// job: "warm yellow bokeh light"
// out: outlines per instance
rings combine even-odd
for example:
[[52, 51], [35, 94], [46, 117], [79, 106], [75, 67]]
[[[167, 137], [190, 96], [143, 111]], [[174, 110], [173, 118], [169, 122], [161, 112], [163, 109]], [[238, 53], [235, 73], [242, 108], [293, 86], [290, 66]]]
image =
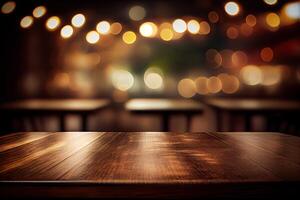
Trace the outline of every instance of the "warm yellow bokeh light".
[[112, 22], [110, 29], [110, 33], [114, 35], [118, 35], [122, 30], [122, 25], [120, 23], [116, 22], [114, 22], [113, 24]]
[[91, 31], [87, 33], [86, 37], [86, 41], [91, 44], [94, 44], [98, 42], [100, 38], [100, 36], [98, 32], [96, 31]]
[[197, 34], [198, 33], [200, 29], [200, 25], [198, 21], [194, 20], [190, 20], [187, 25], [187, 28], [189, 32], [193, 34]]
[[185, 21], [181, 19], [176, 19], [172, 24], [174, 31], [178, 33], [184, 33], [187, 29], [187, 25]]
[[9, 1], [5, 3], [4, 3], [1, 8], [1, 12], [4, 14], [8, 14], [13, 12], [15, 10], [16, 4], [14, 1]]
[[133, 75], [129, 72], [125, 70], [121, 69], [118, 69], [113, 71], [111, 77], [113, 86], [117, 89], [122, 91], [126, 91], [130, 89], [134, 84], [134, 79]]
[[61, 21], [59, 17], [55, 16], [53, 16], [49, 18], [46, 22], [46, 28], [51, 31], [53, 31], [57, 29], [60, 24]]
[[270, 47], [267, 47], [263, 48], [260, 52], [261, 59], [266, 62], [269, 62], [273, 59], [274, 55], [273, 51]]
[[140, 34], [145, 37], [154, 37], [156, 35], [157, 31], [157, 26], [152, 22], [146, 22], [142, 24], [139, 29]]
[[262, 82], [263, 76], [262, 72], [260, 68], [254, 65], [250, 65], [243, 67], [240, 72], [240, 74], [241, 78], [245, 84], [253, 86], [254, 85], [260, 84]]
[[178, 84], [177, 88], [178, 92], [182, 97], [189, 98], [193, 97], [196, 93], [196, 86], [193, 80], [186, 78], [184, 79], [182, 79]]
[[205, 77], [198, 77], [195, 81], [196, 91], [198, 94], [203, 95], [208, 94], [207, 84], [207, 80], [209, 80]]
[[224, 5], [226, 6], [224, 7], [227, 14], [231, 16], [234, 16], [238, 14], [240, 10], [239, 6], [236, 2], [230, 1], [232, 2], [228, 2]]
[[219, 93], [217, 92], [221, 91], [222, 87], [222, 83], [220, 79], [218, 77], [214, 76], [210, 77], [207, 81], [207, 88], [210, 93]]
[[145, 73], [144, 77], [144, 81], [147, 87], [151, 89], [158, 89], [162, 88], [163, 84], [163, 79], [161, 75], [157, 73], [153, 72], [149, 72], [151, 73]]
[[222, 91], [227, 94], [232, 94], [238, 91], [239, 87], [240, 87], [240, 83], [237, 77], [223, 73], [221, 74], [219, 74], [218, 77], [220, 80], [222, 84]]
[[135, 33], [131, 31], [128, 31], [124, 33], [122, 37], [123, 41], [127, 44], [132, 44], [136, 41], [136, 37], [137, 38]]
[[104, 35], [109, 33], [110, 31], [110, 23], [106, 21], [102, 21], [98, 23], [96, 27], [96, 29], [98, 32], [99, 33]]
[[273, 28], [277, 28], [280, 24], [280, 17], [275, 13], [269, 13], [266, 17], [266, 22], [269, 27]]
[[84, 15], [80, 13], [78, 15], [77, 13], [74, 17], [73, 15], [71, 22], [73, 26], [78, 28], [83, 26], [86, 20]]
[[251, 14], [247, 15], [247, 16], [245, 20], [248, 25], [252, 27], [256, 25], [257, 21], [255, 16]]
[[45, 15], [47, 11], [46, 7], [44, 6], [40, 6], [36, 7], [33, 11], [33, 13], [32, 13], [35, 18], [39, 18]]
[[129, 12], [129, 16], [131, 20], [138, 21], [143, 20], [146, 15], [146, 10], [141, 6], [134, 6], [130, 8]]
[[173, 29], [165, 28], [161, 30], [160, 35], [161, 39], [165, 41], [169, 41], [173, 39], [174, 35], [173, 31], [171, 30]]
[[269, 5], [275, 5], [277, 2], [277, 0], [264, 0], [265, 3]]
[[29, 28], [33, 23], [33, 17], [31, 16], [26, 16], [22, 18], [20, 22], [20, 26], [23, 28]]
[[281, 72], [281, 68], [277, 66], [276, 67], [272, 66], [264, 66], [262, 69], [263, 75], [263, 79], [261, 84], [265, 86], [270, 86], [278, 84], [281, 80], [282, 76]]
[[73, 29], [72, 26], [68, 25], [65, 25], [61, 30], [60, 35], [61, 33], [61, 37], [66, 39], [67, 38], [71, 37], [73, 33]]

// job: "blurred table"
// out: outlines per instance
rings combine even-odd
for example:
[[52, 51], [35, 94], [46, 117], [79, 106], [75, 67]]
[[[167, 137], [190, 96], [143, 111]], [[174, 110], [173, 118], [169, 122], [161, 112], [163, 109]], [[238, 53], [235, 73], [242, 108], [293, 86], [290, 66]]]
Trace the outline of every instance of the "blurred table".
[[191, 126], [191, 122], [192, 116], [198, 114], [202, 114], [203, 112], [203, 107], [201, 103], [192, 100], [178, 99], [132, 99], [127, 102], [125, 106], [126, 110], [136, 114], [151, 114], [158, 115], [162, 116], [162, 131], [169, 131], [169, 126], [170, 116], [173, 114], [184, 114], [187, 120], [187, 130], [189, 131]]
[[1, 104], [0, 106], [0, 110], [3, 115], [17, 116], [22, 115], [29, 116], [29, 117], [42, 115], [46, 115], [53, 114], [59, 116], [60, 120], [60, 130], [63, 131], [65, 130], [65, 116], [68, 114], [75, 114], [80, 115], [81, 119], [81, 130], [86, 132], [87, 128], [87, 119], [89, 115], [105, 108], [109, 105], [109, 101], [104, 99], [44, 99], [32, 99], [30, 100], [23, 100]]
[[[284, 114], [288, 117], [292, 118], [296, 115], [300, 113], [300, 101], [289, 100], [273, 99], [245, 99], [223, 98], [209, 98], [204, 100], [205, 103], [213, 108], [216, 112], [217, 130], [220, 131], [224, 131], [222, 127], [223, 121], [222, 114], [225, 112], [229, 113], [231, 118], [235, 115], [240, 115], [244, 117], [245, 123], [245, 130], [250, 132], [251, 128], [251, 121], [253, 115], [260, 115], [264, 116], [268, 121], [268, 127], [277, 122], [271, 120], [276, 114], [280, 114], [280, 115]], [[234, 121], [231, 121], [230, 125], [233, 125]], [[229, 129], [232, 130], [232, 128]]]
[[279, 197], [291, 198], [299, 195], [300, 177], [300, 137], [274, 133], [197, 133], [137, 132], [133, 133], [123, 132], [51, 132], [23, 132], [0, 137], [0, 190], [1, 198], [8, 199], [15, 197], [28, 198], [74, 198], [78, 199], [89, 198], [184, 198], [203, 198], [216, 199], [222, 197], [227, 199], [238, 198], [245, 199]]

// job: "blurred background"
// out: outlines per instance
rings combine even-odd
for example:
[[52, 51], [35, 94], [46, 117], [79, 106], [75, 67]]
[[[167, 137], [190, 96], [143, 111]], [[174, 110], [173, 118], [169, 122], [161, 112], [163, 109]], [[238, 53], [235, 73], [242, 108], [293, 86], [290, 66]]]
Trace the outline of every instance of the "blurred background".
[[[1, 31], [1, 58], [0, 99], [2, 103], [23, 99], [60, 99], [65, 98], [88, 99], [106, 98], [113, 102], [111, 107], [92, 116], [88, 124], [89, 130], [118, 131], [160, 131], [160, 117], [149, 115], [135, 115], [125, 110], [123, 105], [131, 98], [156, 98], [189, 99], [202, 103], [211, 98], [287, 100], [299, 101], [300, 92], [300, 1], [290, 0], [238, 0], [228, 1], [210, 0], [168, 1], [158, 0], [148, 1], [114, 0], [108, 1], [86, 0], [23, 0], [9, 1], [1, 0], [1, 13], [0, 17]], [[213, 108], [204, 103], [204, 112], [193, 117], [190, 131], [216, 131], [216, 113]], [[57, 118], [49, 116], [42, 116], [39, 131], [47, 131], [58, 130]], [[185, 131], [185, 118], [181, 115], [175, 115], [170, 118], [170, 131]], [[266, 130], [265, 120], [259, 116], [253, 119], [252, 130], [261, 131]], [[1, 125], [14, 131], [33, 130], [29, 124], [17, 127], [13, 121]], [[67, 126], [69, 131], [78, 129], [79, 118], [68, 114]], [[242, 120], [238, 117], [229, 123], [235, 124], [234, 130], [243, 131]], [[297, 113], [293, 115], [291, 132], [297, 132]], [[279, 127], [276, 131], [282, 131]]]

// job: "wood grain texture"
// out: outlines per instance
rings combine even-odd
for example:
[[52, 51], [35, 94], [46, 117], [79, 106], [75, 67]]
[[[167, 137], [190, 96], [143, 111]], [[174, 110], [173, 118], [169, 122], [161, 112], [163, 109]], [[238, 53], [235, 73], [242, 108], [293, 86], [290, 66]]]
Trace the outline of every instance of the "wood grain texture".
[[300, 138], [293, 136], [276, 133], [178, 133], [156, 132], [137, 132], [133, 133], [119, 132], [69, 132], [39, 133], [32, 132], [28, 133], [18, 133], [0, 137], [0, 194], [5, 197], [61, 197], [94, 198], [125, 197], [129, 198], [146, 197], [179, 198], [208, 197], [212, 198], [216, 197], [268, 197], [289, 196], [297, 194], [300, 184]]

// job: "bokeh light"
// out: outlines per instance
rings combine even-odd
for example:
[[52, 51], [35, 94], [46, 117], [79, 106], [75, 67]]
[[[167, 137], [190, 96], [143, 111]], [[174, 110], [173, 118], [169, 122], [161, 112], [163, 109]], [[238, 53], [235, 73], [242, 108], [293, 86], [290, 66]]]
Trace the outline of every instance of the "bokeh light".
[[273, 50], [269, 47], [267, 47], [263, 48], [260, 52], [260, 56], [263, 61], [268, 62], [272, 61], [272, 60], [274, 56]]
[[59, 17], [55, 16], [53, 16], [49, 18], [46, 22], [46, 28], [51, 31], [52, 31], [56, 30], [59, 26], [61, 21]]
[[246, 65], [248, 60], [248, 58], [246, 54], [247, 53], [245, 53], [242, 51], [237, 51], [233, 53], [231, 57], [232, 61], [232, 64], [237, 67], [241, 67]]
[[112, 22], [110, 29], [110, 33], [114, 35], [118, 35], [122, 30], [122, 25], [120, 23], [116, 22], [114, 22], [113, 24]]
[[211, 29], [209, 23], [205, 21], [201, 21], [203, 22], [200, 22], [200, 27], [199, 34], [205, 35], [209, 34]]
[[219, 21], [219, 17], [218, 13], [214, 11], [210, 11], [208, 15], [208, 18], [211, 23], [217, 23]]
[[86, 20], [84, 15], [80, 13], [78, 15], [77, 13], [74, 17], [73, 15], [71, 22], [73, 26], [78, 28], [83, 26]]
[[122, 91], [126, 91], [133, 87], [134, 83], [134, 78], [132, 74], [129, 71], [121, 69], [117, 69], [113, 71], [111, 76], [112, 80], [112, 83], [115, 88]]
[[100, 36], [98, 32], [96, 31], [91, 31], [87, 33], [86, 37], [86, 41], [91, 44], [94, 44], [98, 42], [100, 38]]
[[13, 12], [15, 10], [16, 4], [14, 1], [9, 1], [5, 3], [4, 3], [1, 8], [1, 12], [4, 14], [9, 14]]
[[244, 23], [240, 26], [240, 30], [241, 34], [247, 37], [251, 35], [253, 32], [253, 28], [246, 23]]
[[188, 31], [192, 34], [196, 34], [198, 33], [200, 29], [200, 25], [198, 21], [196, 20], [190, 20], [187, 25], [187, 27]]
[[134, 6], [132, 7], [131, 7], [129, 11], [129, 15], [130, 19], [135, 21], [139, 21], [145, 18], [146, 14], [146, 10], [141, 6]]
[[223, 60], [221, 55], [217, 50], [213, 49], [208, 49], [205, 54], [206, 56], [207, 63], [212, 67], [218, 67], [222, 65], [222, 62]]
[[238, 29], [232, 26], [228, 28], [226, 32], [228, 38], [232, 39], [236, 39], [239, 35], [239, 33]]
[[68, 25], [65, 25], [61, 30], [60, 35], [61, 33], [61, 37], [65, 39], [70, 38], [73, 34], [73, 30], [72, 26]]
[[247, 65], [241, 69], [240, 74], [241, 78], [246, 85], [250, 85], [252, 86], [260, 84], [262, 82], [263, 76], [262, 72], [260, 68], [254, 65]]
[[162, 73], [160, 69], [153, 67], [149, 67], [144, 74], [144, 81], [146, 86], [151, 89], [161, 89], [163, 86], [163, 80]]
[[277, 0], [264, 0], [265, 3], [269, 5], [275, 5], [277, 2]]
[[222, 87], [222, 83], [220, 79], [218, 77], [214, 76], [210, 77], [207, 81], [207, 88], [210, 93], [219, 93], [217, 92], [221, 91]]
[[31, 16], [26, 16], [22, 18], [20, 22], [20, 26], [23, 28], [29, 28], [33, 23], [33, 17]]
[[186, 78], [181, 80], [180, 80], [177, 87], [178, 92], [181, 96], [185, 98], [189, 98], [193, 97], [196, 93], [196, 86], [193, 80], [191, 79]]
[[252, 27], [254, 27], [256, 25], [257, 21], [255, 16], [251, 14], [249, 14], [248, 16], [247, 14], [246, 20], [245, 20], [248, 25]]
[[273, 28], [277, 28], [280, 24], [280, 17], [275, 13], [270, 13], [266, 15], [266, 22], [269, 27]]
[[208, 94], [207, 83], [208, 79], [205, 77], [199, 76], [201, 77], [199, 77], [195, 80], [196, 92], [201, 95], [203, 95]]
[[40, 18], [46, 14], [47, 10], [45, 6], [40, 6], [36, 7], [33, 11], [33, 13], [32, 13], [35, 18]]
[[240, 10], [240, 9], [239, 5], [235, 2], [231, 1], [232, 2], [228, 2], [224, 5], [226, 6], [224, 7], [227, 14], [231, 16], [234, 16], [238, 14]]
[[127, 44], [132, 44], [136, 41], [136, 37], [137, 38], [135, 33], [131, 31], [128, 31], [124, 33], [122, 37], [123, 41]]
[[287, 16], [291, 19], [300, 19], [300, 2], [291, 2], [293, 3], [289, 3], [284, 7], [284, 11], [286, 15]]
[[171, 31], [173, 30], [169, 28], [165, 28], [160, 31], [160, 35], [161, 39], [165, 41], [169, 41], [173, 39], [174, 35], [173, 31]]
[[262, 66], [263, 78], [261, 84], [265, 86], [270, 86], [278, 84], [281, 80], [282, 77], [281, 72], [281, 68], [277, 66], [264, 66], [263, 68]]
[[185, 21], [181, 19], [176, 19], [172, 24], [174, 31], [178, 33], [184, 33], [187, 29], [187, 25]]
[[157, 31], [157, 26], [152, 22], [146, 22], [142, 24], [139, 29], [140, 34], [145, 37], [154, 37], [156, 35]]
[[96, 27], [96, 29], [98, 32], [99, 33], [104, 35], [109, 33], [110, 29], [110, 23], [106, 21], [102, 21], [98, 23]]
[[220, 80], [222, 84], [222, 91], [227, 94], [232, 94], [238, 91], [240, 86], [240, 83], [238, 78], [232, 75], [227, 75], [229, 74], [222, 73], [217, 76]]

